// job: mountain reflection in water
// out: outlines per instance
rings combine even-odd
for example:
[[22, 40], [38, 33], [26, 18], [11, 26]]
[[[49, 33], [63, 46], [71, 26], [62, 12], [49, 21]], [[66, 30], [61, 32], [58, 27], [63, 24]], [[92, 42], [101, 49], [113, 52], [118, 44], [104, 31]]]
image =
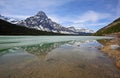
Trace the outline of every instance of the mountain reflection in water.
[[60, 42], [48, 43], [47, 43], [35, 45], [22, 47], [24, 48], [22, 49], [26, 49], [24, 50], [26, 51], [33, 54], [38, 56], [43, 55], [45, 55], [49, 52], [56, 48], [60, 47], [61, 45], [65, 45], [63, 44], [70, 42], [68, 41], [64, 42]]
[[[105, 55], [101, 53], [101, 51], [97, 49], [97, 47], [101, 47], [102, 45], [98, 43], [95, 39], [91, 40], [70, 40], [62, 41], [50, 42], [42, 43], [31, 45], [16, 46], [8, 49], [1, 50], [0, 54], [0, 77], [3, 78], [115, 78], [119, 77], [120, 72], [114, 65], [113, 61], [110, 59]], [[11, 45], [15, 44], [17, 43], [14, 43]]]

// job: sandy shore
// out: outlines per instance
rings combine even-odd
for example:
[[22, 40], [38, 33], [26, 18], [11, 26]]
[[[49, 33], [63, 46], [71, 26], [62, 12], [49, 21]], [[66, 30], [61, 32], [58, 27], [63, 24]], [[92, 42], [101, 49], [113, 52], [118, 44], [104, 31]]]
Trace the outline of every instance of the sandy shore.
[[114, 59], [116, 67], [117, 66], [120, 70], [120, 33], [118, 34], [114, 34], [115, 38], [111, 40], [104, 40], [98, 41], [104, 45], [101, 49], [100, 47], [101, 51], [102, 51], [106, 54], [111, 58]]

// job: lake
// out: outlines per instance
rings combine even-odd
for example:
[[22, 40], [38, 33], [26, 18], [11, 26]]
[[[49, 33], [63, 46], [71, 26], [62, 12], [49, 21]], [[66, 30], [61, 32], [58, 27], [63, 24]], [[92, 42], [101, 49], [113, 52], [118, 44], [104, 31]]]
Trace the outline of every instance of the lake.
[[114, 64], [113, 59], [111, 59], [105, 54], [98, 49], [99, 48], [104, 46], [97, 41], [97, 40], [106, 39], [111, 39], [110, 37], [106, 37], [88, 36], [0, 36], [0, 78], [118, 78], [120, 75], [120, 70], [117, 69]]

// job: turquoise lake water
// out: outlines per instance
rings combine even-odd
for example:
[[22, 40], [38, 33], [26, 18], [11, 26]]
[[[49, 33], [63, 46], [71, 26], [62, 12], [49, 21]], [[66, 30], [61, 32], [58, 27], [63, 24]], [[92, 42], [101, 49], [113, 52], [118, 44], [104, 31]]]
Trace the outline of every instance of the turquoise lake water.
[[116, 78], [120, 76], [120, 70], [117, 69], [114, 64], [113, 60], [111, 59], [97, 48], [102, 47], [104, 47], [96, 40], [105, 39], [111, 39], [110, 37], [106, 37], [88, 36], [0, 36], [0, 78]]

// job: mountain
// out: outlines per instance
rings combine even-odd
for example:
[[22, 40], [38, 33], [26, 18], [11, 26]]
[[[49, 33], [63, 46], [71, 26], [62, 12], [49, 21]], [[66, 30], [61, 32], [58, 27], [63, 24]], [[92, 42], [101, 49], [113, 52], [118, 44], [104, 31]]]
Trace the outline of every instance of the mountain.
[[100, 35], [98, 36], [105, 35], [106, 35], [118, 33], [120, 32], [120, 17], [108, 25], [101, 29], [97, 31], [94, 35], [98, 35], [96, 36]]
[[94, 31], [86, 28], [80, 28], [75, 30], [77, 31], [75, 32], [79, 32], [88, 33], [94, 33]]
[[69, 27], [68, 28], [68, 29], [75, 32], [79, 33], [83, 32], [81, 33], [94, 33], [94, 31], [92, 30], [90, 30], [86, 28], [76, 28], [73, 26]]
[[37, 30], [35, 29], [28, 28], [24, 26], [20, 26], [15, 24], [12, 24], [4, 20], [0, 19], [0, 35], [62, 35], [64, 34], [50, 32]]
[[18, 20], [14, 18], [7, 17], [0, 15], [0, 19], [4, 20], [13, 24], [17, 24], [20, 20]]
[[53, 21], [49, 18], [47, 16], [43, 11], [39, 11], [36, 15], [29, 17], [23, 20], [17, 20], [13, 18], [7, 17], [0, 15], [0, 19], [4, 20], [13, 24], [16, 24], [20, 26], [24, 26], [28, 28], [36, 29], [37, 30], [50, 32], [64, 34], [69, 34], [84, 35], [92, 35], [90, 34], [94, 32], [93, 31], [85, 28], [78, 28], [80, 29], [73, 27], [75, 26], [69, 27], [65, 27]]
[[39, 12], [34, 16], [32, 16], [28, 18], [17, 23], [19, 25], [25, 26], [29, 28], [32, 28], [44, 31], [54, 32], [58, 33], [71, 34], [75, 34], [75, 32], [71, 30], [67, 29], [69, 28], [64, 27], [57, 23], [52, 21], [50, 18], [48, 18], [44, 12], [41, 11]]
[[68, 28], [61, 25], [53, 21], [49, 18], [47, 16], [43, 11], [39, 11], [36, 15], [30, 17], [17, 23], [19, 25], [25, 26], [29, 28], [33, 28], [39, 30], [53, 32], [59, 33], [70, 34], [77, 34], [85, 32], [84, 33], [84, 34], [87, 33], [91, 33], [93, 32], [84, 31], [83, 32], [81, 28], [81, 32], [80, 29], [78, 32], [78, 29], [73, 28], [75, 27], [68, 27]]

